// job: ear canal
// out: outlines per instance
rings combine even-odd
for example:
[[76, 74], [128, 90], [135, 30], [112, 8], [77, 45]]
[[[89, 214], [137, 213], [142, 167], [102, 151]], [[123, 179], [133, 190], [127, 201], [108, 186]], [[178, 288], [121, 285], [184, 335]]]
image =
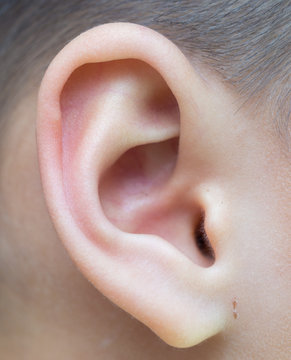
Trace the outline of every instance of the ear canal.
[[203, 214], [199, 214], [199, 207], [194, 205], [187, 206], [183, 198], [177, 199], [175, 191], [172, 187], [171, 181], [174, 174], [178, 153], [179, 141], [177, 137], [163, 142], [134, 147], [121, 156], [111, 168], [107, 171], [101, 179], [99, 189], [101, 203], [105, 214], [110, 222], [125, 232], [139, 234], [153, 234], [158, 235], [173, 245], [192, 261], [200, 266], [207, 267], [213, 265], [215, 257], [214, 251], [207, 237], [205, 230], [205, 222]]
[[[194, 240], [193, 235], [201, 217], [201, 206], [190, 196], [186, 186], [178, 182], [184, 159], [180, 157], [182, 123], [187, 105], [181, 94], [190, 90], [187, 86], [183, 91], [175, 85], [180, 73], [183, 84], [183, 73], [190, 74], [188, 63], [176, 47], [154, 32], [144, 33], [139, 26], [125, 24], [111, 24], [108, 32], [108, 27], [93, 29], [93, 33], [84, 34], [60, 54], [50, 67], [43, 81], [40, 93], [38, 115], [38, 141], [42, 179], [46, 198], [53, 221], [59, 234], [71, 256], [85, 276], [109, 299], [143, 323], [170, 345], [178, 347], [192, 346], [222, 331], [225, 327], [228, 316], [223, 300], [216, 294], [222, 283], [223, 272], [203, 256]], [[107, 55], [99, 58], [94, 46], [90, 49], [91, 39], [98, 39], [105, 49], [108, 41], [115, 41], [112, 59]], [[151, 54], [151, 46], [162, 53], [150, 61], [142, 56], [143, 43], [147, 48], [146, 54]], [[139, 42], [138, 53], [134, 54], [136, 47], [130, 48], [130, 43], [124, 40], [135, 36]], [[176, 71], [175, 76], [168, 81], [164, 73], [157, 68]], [[169, 53], [177, 66], [177, 71], [165, 62]], [[75, 59], [73, 68], [69, 68], [72, 61], [67, 61], [68, 54]], [[87, 44], [79, 57], [76, 48], [82, 49], [83, 43]], [[134, 55], [125, 58], [124, 51]], [[65, 79], [64, 72], [71, 75]], [[93, 62], [95, 56], [99, 62]]]

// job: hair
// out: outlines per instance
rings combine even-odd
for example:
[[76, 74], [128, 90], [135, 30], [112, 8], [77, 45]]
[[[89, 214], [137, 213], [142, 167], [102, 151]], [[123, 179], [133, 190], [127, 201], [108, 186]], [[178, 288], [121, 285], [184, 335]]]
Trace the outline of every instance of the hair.
[[243, 101], [255, 104], [255, 109], [268, 107], [281, 134], [290, 131], [289, 125], [291, 110], [290, 72], [291, 66], [291, 0], [182, 0], [178, 1], [164, 0], [81, 0], [62, 1], [58, 0], [0, 0], [0, 60], [2, 68], [0, 75], [0, 85], [2, 90], [0, 94], [0, 118], [4, 118], [6, 111], [13, 108], [23, 93], [28, 91], [28, 84], [39, 84], [44, 71], [54, 55], [71, 39], [89, 28], [103, 23], [122, 21], [138, 23], [156, 29], [177, 44], [187, 56], [191, 56], [220, 74], [222, 80], [234, 86]]

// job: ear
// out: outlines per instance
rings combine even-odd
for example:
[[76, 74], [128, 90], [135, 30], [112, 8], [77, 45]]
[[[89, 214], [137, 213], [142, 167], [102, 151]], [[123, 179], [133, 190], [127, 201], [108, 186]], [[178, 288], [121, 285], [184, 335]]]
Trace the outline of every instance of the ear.
[[43, 79], [39, 94], [37, 134], [41, 174], [46, 199], [53, 222], [67, 250], [84, 275], [109, 299], [149, 327], [168, 344], [179, 347], [192, 346], [224, 330], [229, 316], [224, 290], [227, 284], [226, 270], [219, 262], [219, 249], [214, 236], [210, 239], [216, 254], [207, 242], [203, 228], [203, 218], [211, 236], [211, 208], [202, 187], [206, 172], [205, 167], [210, 152], [203, 139], [203, 120], [200, 110], [206, 106], [209, 90], [186, 58], [174, 44], [154, 31], [134, 24], [116, 23], [94, 28], [82, 34], [66, 46], [51, 63]]

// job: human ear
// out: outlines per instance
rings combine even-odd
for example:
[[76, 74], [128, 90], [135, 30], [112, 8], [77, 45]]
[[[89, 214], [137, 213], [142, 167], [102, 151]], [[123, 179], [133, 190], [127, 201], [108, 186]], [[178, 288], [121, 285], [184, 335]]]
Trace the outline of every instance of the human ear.
[[[40, 168], [45, 197], [53, 223], [68, 252], [81, 271], [95, 287], [113, 302], [149, 327], [168, 344], [178, 347], [189, 347], [217, 334], [225, 329], [229, 315], [225, 297], [228, 276], [219, 259], [218, 246], [211, 231], [211, 209], [202, 186], [206, 174], [205, 163], [211, 155], [203, 137], [200, 109], [206, 105], [208, 88], [187, 59], [173, 43], [154, 31], [134, 24], [116, 23], [99, 26], [82, 34], [67, 45], [51, 63], [43, 79], [39, 93], [37, 135]], [[212, 248], [205, 244], [202, 253], [197, 243], [197, 228], [203, 226], [204, 217]]]

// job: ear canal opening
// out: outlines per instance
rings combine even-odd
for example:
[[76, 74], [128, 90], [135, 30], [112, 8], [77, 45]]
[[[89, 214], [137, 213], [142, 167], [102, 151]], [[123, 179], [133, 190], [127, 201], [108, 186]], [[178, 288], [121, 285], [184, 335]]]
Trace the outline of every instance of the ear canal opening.
[[199, 211], [198, 207], [193, 209], [183, 205], [183, 201], [167, 207], [167, 200], [164, 196], [169, 196], [168, 192], [163, 191], [174, 172], [176, 165], [178, 154], [179, 138], [174, 138], [162, 142], [138, 146], [129, 150], [120, 157], [112, 167], [108, 169], [101, 179], [99, 186], [100, 200], [105, 214], [111, 223], [124, 232], [139, 234], [154, 234], [160, 236], [183, 253], [192, 261], [198, 265], [206, 268], [212, 266], [215, 261], [215, 253], [207, 234], [205, 227], [205, 216], [203, 212]]
[[203, 266], [208, 267], [212, 266], [214, 263], [216, 259], [214, 248], [212, 246], [209, 238], [205, 228], [205, 215], [203, 212], [200, 216], [197, 224], [195, 224], [193, 233], [195, 244], [200, 255], [203, 263]]

